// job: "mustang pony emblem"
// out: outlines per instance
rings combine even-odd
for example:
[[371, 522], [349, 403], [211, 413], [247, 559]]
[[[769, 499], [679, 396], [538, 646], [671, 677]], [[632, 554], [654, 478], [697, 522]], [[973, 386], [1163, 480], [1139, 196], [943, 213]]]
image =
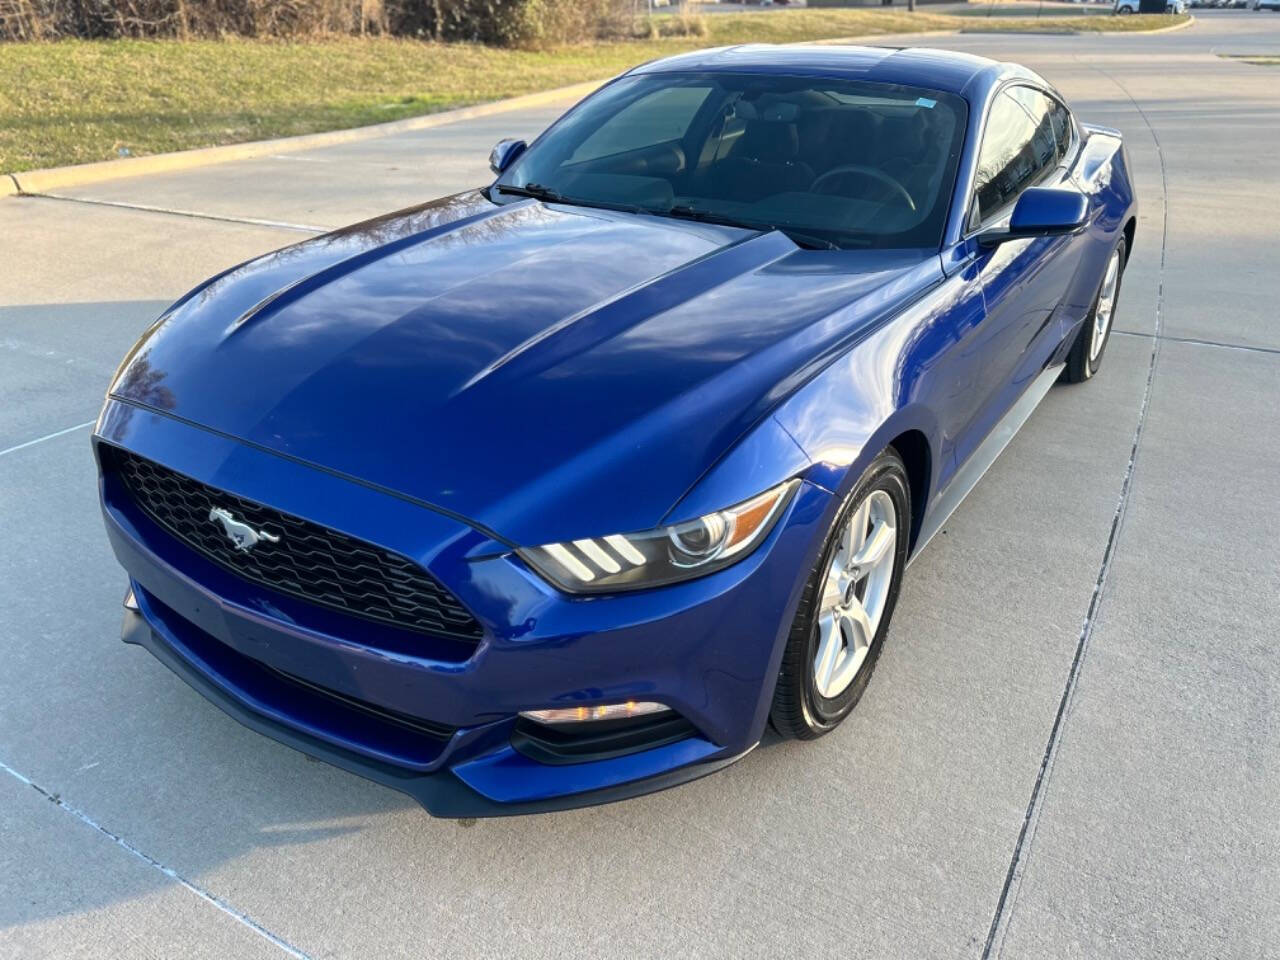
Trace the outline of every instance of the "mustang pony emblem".
[[247, 524], [238, 520], [225, 508], [215, 507], [210, 510], [209, 519], [220, 524], [225, 534], [232, 542], [237, 550], [247, 553], [261, 541], [276, 543], [280, 542], [280, 537], [263, 530], [256, 530]]

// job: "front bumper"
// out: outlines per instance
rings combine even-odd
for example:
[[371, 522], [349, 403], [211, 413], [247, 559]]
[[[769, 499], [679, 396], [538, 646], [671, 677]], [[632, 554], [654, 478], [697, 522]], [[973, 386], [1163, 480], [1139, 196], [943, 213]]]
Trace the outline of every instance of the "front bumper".
[[244, 725], [298, 751], [408, 795], [435, 817], [459, 819], [533, 814], [603, 804], [665, 789], [710, 774], [740, 759], [746, 752], [713, 760], [689, 764], [650, 776], [606, 787], [523, 802], [497, 803], [470, 788], [448, 770], [424, 774], [337, 747], [250, 707], [211, 679], [209, 674], [184, 657], [136, 611], [126, 609], [122, 632], [124, 642], [144, 647], [195, 690]]
[[[137, 611], [126, 611], [124, 640], [144, 646], [204, 695], [251, 728], [307, 753], [411, 795], [434, 815], [460, 817], [514, 814], [595, 804], [657, 790], [713, 772], [749, 752], [763, 733], [783, 642], [830, 498], [821, 488], [804, 485], [768, 541], [742, 562], [713, 576], [667, 588], [609, 597], [573, 598], [557, 592], [524, 567], [512, 551], [458, 520], [389, 493], [265, 452], [149, 411], [110, 401], [100, 421], [96, 442], [112, 443], [242, 497], [322, 523], [414, 558], [457, 595], [483, 625], [485, 636], [469, 656], [424, 637], [322, 610], [233, 576], [150, 522], [104, 475], [101, 495], [109, 538], [137, 596]], [[540, 763], [511, 746], [516, 716], [521, 710], [622, 700], [660, 700], [692, 723], [689, 737], [627, 755], [564, 765]], [[370, 705], [397, 718], [393, 723], [349, 704]], [[316, 687], [343, 699], [325, 699]]]

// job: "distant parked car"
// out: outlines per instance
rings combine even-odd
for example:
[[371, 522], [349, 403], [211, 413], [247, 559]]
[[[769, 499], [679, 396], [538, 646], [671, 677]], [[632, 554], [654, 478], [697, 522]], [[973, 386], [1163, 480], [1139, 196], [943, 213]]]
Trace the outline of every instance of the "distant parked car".
[[1253, 0], [1252, 9], [1260, 11], [1265, 10], [1269, 10], [1273, 12], [1280, 12], [1280, 0]]
[[[1139, 13], [1139, 0], [1116, 0], [1113, 9], [1113, 14], [1120, 15], [1127, 15]], [[1186, 0], [1167, 0], [1164, 11], [1170, 14], [1183, 13], [1186, 9]]]

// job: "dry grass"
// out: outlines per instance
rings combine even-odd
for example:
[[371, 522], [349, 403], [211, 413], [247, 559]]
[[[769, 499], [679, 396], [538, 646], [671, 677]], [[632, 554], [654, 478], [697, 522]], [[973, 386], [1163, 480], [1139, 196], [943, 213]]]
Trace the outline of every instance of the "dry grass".
[[[207, 41], [127, 40], [0, 44], [0, 171], [15, 171], [349, 127], [396, 119], [613, 75], [640, 61], [700, 47], [741, 42], [787, 42], [971, 27], [972, 18], [876, 9], [815, 9], [743, 14], [720, 14], [704, 17], [703, 33], [534, 51], [387, 38], [340, 38], [303, 43], [237, 40]], [[993, 19], [989, 29], [1140, 29], [1174, 22], [1168, 16], [1095, 17], [1049, 20]]]

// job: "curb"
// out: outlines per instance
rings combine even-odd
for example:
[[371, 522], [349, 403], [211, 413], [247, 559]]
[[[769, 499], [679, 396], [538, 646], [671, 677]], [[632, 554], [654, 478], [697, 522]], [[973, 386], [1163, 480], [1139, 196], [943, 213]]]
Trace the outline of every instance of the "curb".
[[181, 170], [195, 167], [359, 141], [446, 125], [455, 122], [568, 100], [580, 100], [607, 81], [602, 80], [582, 83], [386, 123], [326, 132], [84, 164], [0, 175], [0, 196], [43, 193], [62, 188], [140, 175]]
[[[1136, 35], [1152, 35], [1172, 32], [1188, 28], [1197, 22], [1195, 15], [1188, 15], [1188, 19], [1180, 23], [1147, 31], [1126, 32], [1131, 36]], [[1124, 33], [1121, 30], [1116, 33]]]
[[1135, 30], [1129, 31], [1119, 30], [1111, 31], [1067, 28], [1051, 30], [1021, 30], [1017, 31], [966, 27], [959, 30], [959, 34], [981, 34], [990, 35], [997, 34], [1039, 36], [1077, 36], [1122, 37], [1147, 36], [1177, 31], [1188, 28], [1196, 22], [1195, 15], [1188, 15], [1188, 19], [1175, 24], [1150, 30]]
[[814, 45], [845, 45], [849, 44], [875, 46], [877, 41], [882, 39], [923, 38], [935, 38], [955, 35], [960, 31], [953, 29], [904, 33], [889, 32], [878, 34], [865, 34], [836, 38], [828, 38], [796, 42], [795, 46]]
[[957, 31], [963, 35], [1008, 35], [1031, 36], [1078, 36], [1095, 33], [1095, 31], [1086, 31], [1070, 29], [1019, 30], [1015, 31], [976, 27], [972, 28], [965, 27]]

